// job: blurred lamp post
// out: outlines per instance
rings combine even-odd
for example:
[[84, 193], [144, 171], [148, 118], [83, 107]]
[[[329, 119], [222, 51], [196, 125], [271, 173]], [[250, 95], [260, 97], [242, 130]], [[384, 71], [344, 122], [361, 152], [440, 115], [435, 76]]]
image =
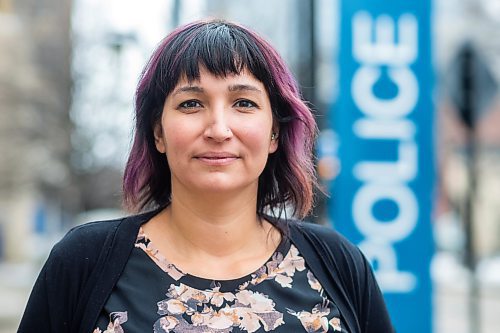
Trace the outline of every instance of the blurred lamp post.
[[464, 204], [463, 219], [466, 239], [465, 262], [470, 271], [469, 300], [469, 332], [481, 332], [479, 292], [479, 284], [476, 274], [477, 259], [475, 238], [476, 234], [474, 216], [474, 205], [476, 201], [477, 187], [477, 170], [478, 144], [476, 136], [476, 128], [479, 118], [488, 110], [497, 90], [497, 84], [485, 62], [479, 56], [475, 48], [471, 43], [466, 43], [459, 51], [455, 59], [452, 63], [448, 81], [449, 94], [457, 109], [460, 117], [467, 129], [466, 134], [465, 152], [467, 167], [467, 174], [468, 186]]

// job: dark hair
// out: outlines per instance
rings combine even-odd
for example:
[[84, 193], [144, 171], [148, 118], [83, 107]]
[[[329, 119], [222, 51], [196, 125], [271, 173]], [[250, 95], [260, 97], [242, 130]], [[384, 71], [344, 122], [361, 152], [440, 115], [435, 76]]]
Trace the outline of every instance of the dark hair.
[[135, 109], [135, 134], [133, 144], [125, 170], [123, 186], [125, 207], [135, 212], [151, 208], [169, 205], [171, 198], [171, 175], [165, 156], [156, 150], [153, 127], [160, 120], [165, 100], [184, 75], [189, 82], [200, 78], [200, 65], [216, 76], [223, 77], [229, 74], [238, 74], [245, 69], [254, 75], [265, 86], [270, 99], [274, 121], [279, 124], [278, 148], [276, 152], [270, 155], [264, 170], [259, 179], [257, 199], [257, 213], [262, 215], [268, 211], [282, 210], [287, 206], [293, 207], [293, 214], [303, 217], [310, 211], [313, 203], [313, 188], [316, 182], [312, 151], [317, 131], [316, 123], [311, 111], [301, 98], [297, 83], [282, 59], [271, 45], [254, 32], [237, 24], [219, 20], [194, 22], [178, 28], [171, 33], [159, 44], [142, 72], [136, 92]]

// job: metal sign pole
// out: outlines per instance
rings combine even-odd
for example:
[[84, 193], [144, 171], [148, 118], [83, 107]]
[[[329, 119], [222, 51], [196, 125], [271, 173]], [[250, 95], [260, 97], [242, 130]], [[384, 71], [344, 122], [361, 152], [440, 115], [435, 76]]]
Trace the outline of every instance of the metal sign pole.
[[480, 306], [479, 296], [480, 288], [476, 272], [476, 263], [474, 214], [474, 205], [476, 197], [477, 174], [476, 170], [477, 158], [477, 145], [475, 137], [475, 132], [472, 128], [468, 133], [467, 147], [468, 187], [464, 210], [464, 218], [466, 234], [466, 262], [470, 271], [468, 304], [469, 314], [469, 333], [481, 333]]
[[469, 333], [481, 332], [480, 326], [479, 291], [479, 286], [476, 273], [475, 234], [474, 225], [474, 207], [477, 183], [476, 178], [477, 145], [475, 136], [476, 118], [475, 105], [476, 78], [474, 64], [474, 55], [471, 48], [465, 48], [462, 54], [461, 65], [461, 84], [463, 99], [461, 114], [464, 122], [468, 128], [467, 133], [466, 152], [467, 174], [468, 188], [466, 194], [464, 206], [464, 227], [466, 235], [466, 246], [465, 261], [470, 273], [469, 284], [468, 306], [469, 314]]
[[490, 70], [488, 65], [474, 45], [467, 41], [458, 51], [454, 61], [452, 61], [448, 78], [448, 86], [449, 94], [457, 109], [458, 114], [467, 130], [466, 134], [465, 155], [466, 160], [468, 188], [464, 200], [463, 219], [466, 241], [464, 261], [470, 272], [468, 301], [469, 319], [469, 332], [481, 332], [481, 312], [479, 299], [480, 285], [476, 275], [477, 256], [475, 240], [476, 236], [474, 218], [474, 205], [476, 201], [477, 184], [477, 176], [478, 143], [476, 136], [476, 129], [478, 120], [491, 110], [490, 105], [498, 90], [498, 85]]

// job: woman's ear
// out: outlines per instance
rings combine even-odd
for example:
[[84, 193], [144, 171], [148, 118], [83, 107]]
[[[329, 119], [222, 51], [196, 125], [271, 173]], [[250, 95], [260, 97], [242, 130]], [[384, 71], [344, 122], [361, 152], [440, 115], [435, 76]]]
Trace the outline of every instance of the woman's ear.
[[161, 153], [166, 153], [166, 144], [163, 132], [163, 129], [160, 122], [158, 122], [154, 125], [153, 132], [154, 130], [155, 145], [157, 150]]
[[269, 148], [269, 154], [271, 154], [275, 152], [278, 148], [279, 144], [279, 139], [278, 141], [279, 135], [279, 129], [277, 126], [273, 126], [272, 132], [271, 135], [271, 140]]

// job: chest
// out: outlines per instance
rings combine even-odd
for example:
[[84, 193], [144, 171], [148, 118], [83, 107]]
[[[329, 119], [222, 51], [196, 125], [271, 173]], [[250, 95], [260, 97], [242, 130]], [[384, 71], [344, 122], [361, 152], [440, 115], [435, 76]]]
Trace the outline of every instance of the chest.
[[334, 301], [327, 298], [322, 287], [307, 266], [295, 247], [289, 246], [276, 253], [260, 268], [252, 274], [237, 279], [220, 281], [209, 280], [182, 273], [173, 266], [159, 265], [146, 252], [136, 247], [125, 269], [100, 315], [95, 332], [268, 332], [346, 332], [342, 322], [342, 318]]

